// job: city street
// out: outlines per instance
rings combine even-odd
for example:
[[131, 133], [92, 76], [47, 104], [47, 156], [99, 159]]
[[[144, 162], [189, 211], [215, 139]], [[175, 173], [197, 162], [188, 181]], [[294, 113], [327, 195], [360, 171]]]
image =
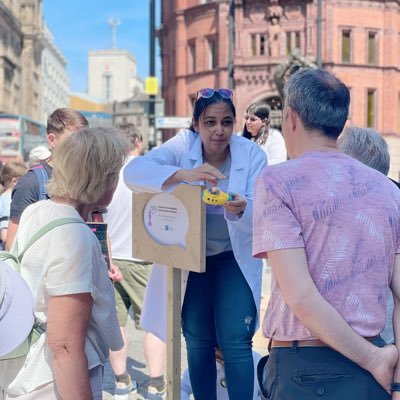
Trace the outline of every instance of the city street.
[[[143, 352], [143, 344], [144, 332], [136, 330], [131, 318], [127, 327], [129, 344], [128, 355], [128, 371], [132, 378], [138, 382], [139, 388], [139, 400], [143, 399], [146, 393], [148, 377]], [[113, 399], [114, 387], [114, 376], [111, 367], [107, 363], [105, 370], [105, 375], [103, 385], [103, 400], [109, 400]], [[263, 284], [261, 310], [261, 318], [263, 317], [269, 296], [270, 286], [270, 270], [268, 267], [263, 269]], [[263, 355], [266, 353], [267, 343], [266, 339], [262, 337], [260, 328], [256, 334], [253, 342], [254, 350]], [[185, 342], [181, 336], [181, 349], [182, 353], [181, 360], [181, 369], [182, 373], [187, 367]]]

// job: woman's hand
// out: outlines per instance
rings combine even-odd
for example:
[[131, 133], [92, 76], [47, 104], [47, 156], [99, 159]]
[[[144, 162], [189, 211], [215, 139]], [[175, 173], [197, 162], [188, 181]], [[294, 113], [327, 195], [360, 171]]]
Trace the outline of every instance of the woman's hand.
[[114, 282], [118, 282], [122, 280], [123, 278], [123, 276], [118, 266], [111, 264], [110, 268], [108, 271], [109, 278]]
[[241, 196], [237, 194], [233, 194], [232, 199], [232, 200], [225, 203], [224, 206], [227, 210], [234, 214], [241, 216], [241, 214], [243, 214], [245, 210], [247, 205], [247, 201]]
[[163, 189], [171, 185], [176, 184], [183, 182], [189, 182], [204, 181], [209, 183], [213, 186], [217, 186], [217, 180], [226, 178], [218, 169], [207, 163], [206, 163], [192, 169], [180, 169], [166, 180], [163, 185]]

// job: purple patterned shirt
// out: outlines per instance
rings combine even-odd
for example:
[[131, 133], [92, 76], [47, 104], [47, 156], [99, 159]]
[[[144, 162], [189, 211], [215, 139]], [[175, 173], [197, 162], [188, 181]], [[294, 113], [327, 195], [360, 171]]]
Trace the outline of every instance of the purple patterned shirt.
[[[386, 293], [392, 276], [395, 254], [400, 252], [400, 192], [390, 180], [382, 174], [341, 153], [333, 152], [310, 152], [292, 160], [265, 168], [257, 180], [254, 198], [254, 224], [253, 253], [255, 257], [266, 257], [269, 250], [304, 248], [307, 257], [309, 272], [320, 293], [361, 336], [368, 337], [377, 335], [385, 328], [386, 312]], [[282, 340], [300, 340], [314, 337], [294, 315], [285, 303], [276, 280], [272, 277], [271, 296], [263, 323], [263, 332], [266, 337]]]

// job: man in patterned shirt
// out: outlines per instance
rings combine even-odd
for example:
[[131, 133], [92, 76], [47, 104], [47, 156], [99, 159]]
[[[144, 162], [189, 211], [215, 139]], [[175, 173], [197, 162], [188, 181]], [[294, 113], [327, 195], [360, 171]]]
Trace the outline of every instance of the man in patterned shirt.
[[[385, 176], [337, 150], [336, 141], [347, 120], [350, 97], [347, 87], [330, 73], [322, 70], [300, 69], [286, 83], [282, 130], [290, 161], [266, 168], [258, 179], [255, 190], [253, 255], [268, 259], [272, 269], [271, 297], [263, 323], [263, 334], [270, 339], [271, 351], [261, 376], [261, 389], [267, 399], [298, 400], [318, 398], [348, 400], [389, 399], [393, 375], [395, 371], [392, 390], [400, 389], [400, 368], [396, 368], [398, 351], [394, 345], [387, 346], [379, 336], [385, 326], [387, 289], [390, 284], [395, 300], [395, 316], [400, 310], [400, 192]], [[394, 319], [394, 329], [400, 339], [400, 322]]]

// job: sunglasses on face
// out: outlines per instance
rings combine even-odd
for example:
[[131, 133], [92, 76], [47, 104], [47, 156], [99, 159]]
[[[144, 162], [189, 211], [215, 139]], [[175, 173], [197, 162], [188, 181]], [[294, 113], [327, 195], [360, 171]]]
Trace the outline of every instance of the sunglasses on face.
[[208, 88], [204, 88], [199, 90], [196, 94], [196, 102], [200, 97], [207, 98], [207, 99], [213, 97], [215, 93], [217, 93], [223, 98], [227, 99], [231, 99], [233, 96], [233, 92], [230, 90], [225, 88], [217, 89]]

